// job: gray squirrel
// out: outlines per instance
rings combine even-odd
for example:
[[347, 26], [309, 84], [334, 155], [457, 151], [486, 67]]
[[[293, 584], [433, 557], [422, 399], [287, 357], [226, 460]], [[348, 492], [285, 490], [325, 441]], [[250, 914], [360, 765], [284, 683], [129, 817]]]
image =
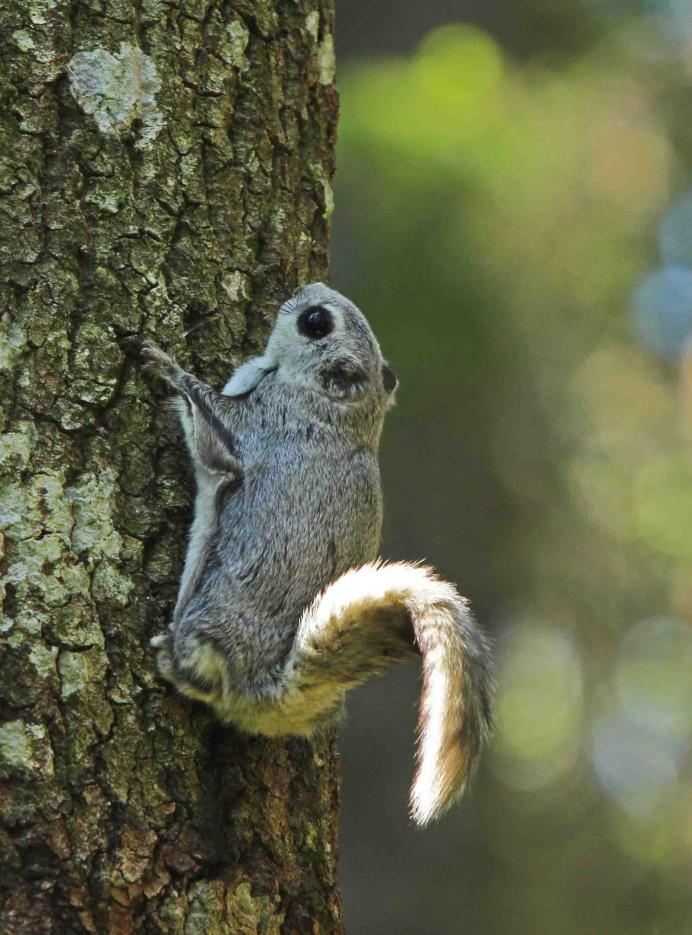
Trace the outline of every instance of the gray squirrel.
[[422, 826], [440, 815], [462, 792], [492, 723], [490, 646], [455, 588], [423, 565], [378, 560], [382, 518], [382, 499], [377, 453], [385, 413], [393, 403], [397, 382], [365, 317], [351, 301], [319, 282], [301, 288], [282, 306], [263, 355], [240, 365], [220, 393], [183, 370], [150, 340], [140, 346], [148, 370], [165, 380], [178, 393], [176, 404], [195, 471], [197, 487], [194, 518], [176, 606], [168, 632], [153, 639], [160, 674], [185, 695], [209, 704], [221, 720], [252, 734], [308, 736], [333, 721], [341, 709], [345, 692], [407, 657], [420, 653], [423, 673], [416, 774], [411, 793], [411, 816]]

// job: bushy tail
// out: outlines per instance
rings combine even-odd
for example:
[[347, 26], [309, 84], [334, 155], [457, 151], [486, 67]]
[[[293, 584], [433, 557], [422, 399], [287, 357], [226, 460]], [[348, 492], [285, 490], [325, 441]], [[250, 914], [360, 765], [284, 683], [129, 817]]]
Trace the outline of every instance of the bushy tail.
[[291, 699], [316, 718], [346, 690], [389, 667], [392, 663], [418, 650], [422, 657], [423, 681], [418, 730], [417, 769], [411, 793], [411, 814], [421, 826], [442, 814], [462, 792], [476, 766], [482, 744], [491, 728], [492, 679], [490, 645], [471, 616], [466, 602], [451, 584], [438, 578], [430, 568], [406, 563], [373, 563], [351, 570], [329, 585], [302, 617], [290, 662], [286, 703]]

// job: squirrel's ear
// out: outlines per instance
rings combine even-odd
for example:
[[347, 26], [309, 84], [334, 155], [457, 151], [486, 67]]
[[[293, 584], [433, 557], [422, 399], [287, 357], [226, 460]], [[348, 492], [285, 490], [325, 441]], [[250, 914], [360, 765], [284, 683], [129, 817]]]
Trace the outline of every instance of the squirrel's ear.
[[230, 396], [238, 396], [246, 394], [254, 390], [264, 377], [270, 372], [276, 369], [275, 365], [264, 355], [248, 361], [238, 367], [222, 390], [223, 395]]

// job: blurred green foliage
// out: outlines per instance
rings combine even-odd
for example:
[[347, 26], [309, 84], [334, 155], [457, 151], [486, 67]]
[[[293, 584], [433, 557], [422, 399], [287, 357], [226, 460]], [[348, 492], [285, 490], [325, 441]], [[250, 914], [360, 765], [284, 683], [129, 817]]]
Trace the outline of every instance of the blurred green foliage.
[[[658, 226], [689, 180], [690, 163], [680, 104], [692, 57], [691, 32], [667, 35], [654, 20], [620, 15], [589, 50], [568, 62], [512, 61], [488, 34], [459, 22], [434, 30], [411, 56], [353, 63], [343, 71], [334, 283], [366, 310], [401, 381], [400, 402], [385, 431], [383, 467], [387, 497], [386, 553], [430, 559], [460, 584], [498, 640], [499, 728], [471, 804], [434, 832], [439, 866], [418, 865], [419, 837], [403, 837], [388, 853], [389, 874], [368, 898], [368, 879], [382, 871], [373, 829], [380, 819], [378, 793], [372, 806], [352, 805], [374, 769], [388, 789], [386, 739], [370, 764], [349, 764], [349, 737], [374, 731], [371, 707], [392, 705], [385, 687], [357, 702], [346, 738], [345, 896], [351, 931], [405, 933], [610, 933], [678, 935], [692, 931], [692, 575], [692, 354], [684, 340], [692, 325], [692, 293], [678, 290], [672, 311], [656, 291], [645, 309], [661, 328], [675, 314], [676, 344], [666, 358], [633, 324], [632, 304], [638, 285], [661, 262], [656, 245]], [[692, 227], [680, 208], [665, 228], [674, 257], [689, 256]]]

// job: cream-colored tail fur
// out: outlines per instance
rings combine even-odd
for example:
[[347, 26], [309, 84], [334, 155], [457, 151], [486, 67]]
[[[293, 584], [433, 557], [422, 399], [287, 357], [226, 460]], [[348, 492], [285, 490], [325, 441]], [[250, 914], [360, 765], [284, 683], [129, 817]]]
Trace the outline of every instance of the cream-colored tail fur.
[[303, 615], [288, 666], [286, 690], [283, 701], [287, 708], [298, 708], [314, 724], [347, 690], [418, 650], [422, 657], [423, 683], [420, 707], [416, 774], [411, 793], [411, 814], [421, 826], [443, 813], [462, 792], [477, 763], [480, 749], [490, 730], [492, 685], [489, 644], [473, 620], [466, 602], [451, 584], [438, 578], [431, 569], [418, 565], [378, 562], [353, 569], [330, 584]]

